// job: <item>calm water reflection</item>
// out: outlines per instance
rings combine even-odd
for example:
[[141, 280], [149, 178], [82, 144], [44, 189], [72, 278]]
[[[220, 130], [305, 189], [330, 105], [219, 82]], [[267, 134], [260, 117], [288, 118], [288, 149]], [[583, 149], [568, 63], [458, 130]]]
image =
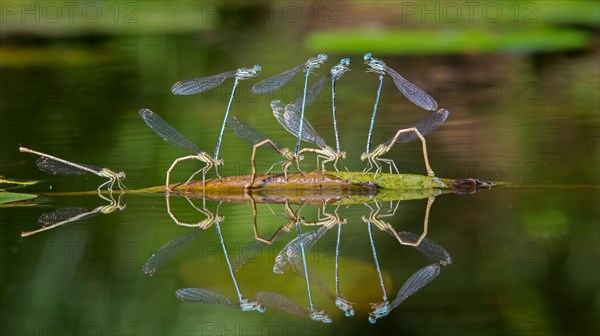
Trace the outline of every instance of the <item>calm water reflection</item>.
[[[594, 334], [599, 328], [599, 190], [599, 68], [597, 48], [579, 53], [530, 56], [524, 54], [415, 57], [380, 56], [388, 65], [426, 89], [451, 114], [445, 125], [427, 138], [430, 162], [438, 176], [514, 182], [527, 187], [488, 190], [468, 195], [439, 195], [431, 208], [427, 238], [445, 249], [454, 260], [429, 284], [396, 306], [406, 295], [403, 284], [417, 289], [412, 274], [432, 279], [437, 271], [426, 253], [399, 243], [397, 237], [414, 242], [422, 231], [428, 198], [401, 201], [394, 215], [383, 217], [391, 205], [382, 202], [378, 218], [375, 203], [338, 208], [328, 206], [324, 215], [329, 224], [301, 228], [303, 235], [322, 235], [282, 274], [272, 273], [278, 254], [299, 235], [284, 204], [271, 205], [275, 214], [258, 201], [256, 228], [253, 224], [253, 203], [223, 203], [219, 208], [221, 234], [242, 298], [265, 304], [266, 312], [243, 312], [215, 224], [217, 200], [194, 200], [195, 209], [182, 197], [172, 197], [169, 210], [179, 220], [202, 228], [175, 225], [161, 194], [126, 194], [112, 204], [95, 196], [43, 195], [35, 206], [0, 208], [1, 333], [6, 334], [127, 334], [131, 335], [196, 334], [363, 334], [405, 333], [423, 335], [531, 335]], [[252, 28], [241, 30], [177, 36], [155, 35], [101, 39], [87, 42], [63, 41], [52, 47], [68, 55], [74, 47], [91, 55], [85, 62], [26, 64], [2, 67], [0, 113], [0, 163], [3, 176], [43, 180], [38, 186], [21, 189], [34, 192], [95, 190], [98, 178], [56, 178], [37, 171], [32, 158], [18, 153], [18, 144], [67, 158], [126, 172], [129, 189], [163, 184], [165, 170], [182, 151], [156, 138], [139, 119], [139, 108], [149, 108], [164, 117], [202, 149], [214, 148], [232, 83], [198, 97], [175, 97], [168, 90], [175, 81], [260, 63], [265, 77], [282, 71], [314, 54], [298, 45], [296, 36]], [[352, 58], [352, 69], [336, 87], [338, 122], [342, 149], [348, 152], [347, 166], [354, 170], [364, 167], [358, 156], [364, 149], [378, 80], [364, 73], [359, 60], [364, 52], [328, 56], [332, 59]], [[232, 112], [289, 148], [295, 141], [274, 121], [268, 104], [272, 99], [293, 100], [302, 84], [296, 80], [288, 89], [266, 97], [250, 94], [251, 83], [241, 83]], [[423, 116], [389, 82], [384, 83], [373, 142], [380, 143]], [[225, 175], [249, 174], [249, 148], [226, 131], [221, 150]], [[420, 144], [397, 145], [387, 156], [395, 160], [401, 172], [424, 173]], [[324, 96], [307, 109], [308, 119], [328, 143], [334, 143], [329, 102]], [[38, 221], [56, 225], [71, 214], [87, 217], [23, 238], [20, 233], [39, 229]], [[319, 203], [299, 210], [306, 223], [318, 223], [324, 217]], [[180, 302], [174, 294], [181, 288], [204, 288], [189, 294], [217, 304]], [[314, 311], [326, 311], [332, 324], [311, 321], [307, 277]], [[195, 166], [190, 164], [175, 171], [172, 179], [184, 181]], [[264, 170], [278, 159], [278, 154], [265, 152], [260, 158]], [[370, 226], [382, 276], [377, 271], [368, 234]], [[335, 302], [352, 305], [355, 315], [348, 318]], [[385, 316], [372, 325], [367, 320], [374, 309]], [[148, 266], [150, 257], [160, 252], [169, 256]], [[390, 305], [369, 306], [382, 300], [382, 285]], [[336, 260], [337, 228], [341, 228], [339, 255]], [[119, 204], [127, 207], [120, 211], [104, 211]], [[312, 158], [303, 162], [307, 169], [315, 164]], [[299, 204], [290, 204], [297, 216]], [[391, 236], [387, 223], [397, 232]], [[337, 216], [348, 223], [338, 225]]]

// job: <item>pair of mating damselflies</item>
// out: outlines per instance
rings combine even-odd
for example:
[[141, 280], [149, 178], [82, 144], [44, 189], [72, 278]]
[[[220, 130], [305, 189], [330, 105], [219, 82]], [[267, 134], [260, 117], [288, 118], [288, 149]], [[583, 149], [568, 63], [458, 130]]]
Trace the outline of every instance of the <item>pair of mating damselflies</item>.
[[[441, 109], [437, 111], [438, 104], [431, 96], [411, 82], [406, 79], [393, 69], [388, 66], [382, 61], [368, 53], [364, 55], [365, 64], [368, 66], [367, 72], [371, 72], [379, 74], [379, 85], [377, 93], [368, 134], [366, 150], [361, 156], [361, 160], [367, 160], [368, 164], [364, 171], [368, 171], [376, 167], [375, 177], [381, 170], [380, 162], [387, 163], [390, 167], [390, 173], [392, 173], [392, 166], [399, 175], [398, 170], [393, 160], [380, 158], [386, 153], [392, 148], [395, 143], [405, 143], [420, 140], [422, 143], [422, 149], [427, 172], [430, 177], [435, 175], [429, 164], [425, 140], [424, 136], [436, 129], [448, 118], [449, 111], [445, 109]], [[371, 150], [371, 144], [376, 115], [381, 93], [384, 78], [386, 74], [391, 77], [399, 91], [408, 99], [416, 105], [426, 110], [434, 112], [419, 121], [413, 126], [409, 128], [399, 130], [393, 138]]]
[[[440, 265], [447, 265], [452, 263], [452, 259], [448, 252], [442, 247], [436, 243], [426, 238], [429, 214], [432, 205], [435, 197], [429, 197], [426, 207], [423, 232], [420, 236], [413, 233], [404, 231], [400, 232], [396, 231], [390, 224], [380, 218], [394, 215], [397, 208], [385, 215], [379, 215], [381, 208], [376, 200], [376, 210], [364, 203], [371, 211], [368, 217], [363, 217], [363, 221], [367, 223], [368, 230], [373, 257], [383, 295], [382, 302], [371, 304], [372, 311], [369, 314], [369, 322], [373, 324], [380, 318], [386, 316], [410, 296], [417, 292], [436, 278], [440, 272]], [[427, 257], [436, 261], [436, 262], [420, 269], [411, 276], [402, 286], [394, 299], [390, 302], [388, 299], [378, 258], [372, 231], [372, 224], [393, 236], [403, 245], [413, 246], [418, 251]]]

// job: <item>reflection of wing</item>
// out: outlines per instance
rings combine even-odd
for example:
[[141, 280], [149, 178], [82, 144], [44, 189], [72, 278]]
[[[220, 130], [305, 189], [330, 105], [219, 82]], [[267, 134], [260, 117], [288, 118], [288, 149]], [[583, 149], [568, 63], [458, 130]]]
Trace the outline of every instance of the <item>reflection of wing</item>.
[[428, 284], [440, 274], [440, 268], [439, 264], [432, 264], [419, 270], [410, 277], [403, 285], [399, 291], [397, 297], [391, 302], [390, 306], [390, 310], [395, 308], [410, 296], [417, 292]]
[[235, 304], [228, 299], [224, 295], [202, 288], [185, 288], [181, 289], [177, 289], [175, 293], [176, 297], [183, 301], [203, 303], [210, 304], [217, 304], [226, 306], [234, 308], [239, 308], [239, 306]]
[[[281, 274], [288, 270], [290, 266], [294, 266], [297, 269], [303, 269], [302, 262], [302, 253], [301, 249], [300, 238], [296, 237], [285, 246], [276, 257], [273, 272], [279, 274]], [[324, 226], [316, 230], [302, 234], [302, 241], [305, 253], [308, 253], [310, 250], [329, 229]]]
[[280, 294], [271, 292], [260, 292], [256, 294], [257, 300], [260, 304], [270, 308], [272, 308], [303, 316], [308, 316], [307, 311], [299, 306], [292, 300]]
[[142, 271], [147, 275], [151, 276], [155, 274], [162, 266], [182, 249], [185, 245], [193, 240], [198, 234], [202, 229], [198, 228], [198, 229], [184, 235], [182, 235], [168, 242], [164, 245], [151, 256], [144, 265]]
[[[307, 265], [307, 272], [310, 283], [315, 283], [321, 292], [330, 299], [335, 301], [336, 297], [331, 291], [327, 285], [325, 281], [320, 275]], [[292, 264], [294, 270], [299, 277], [304, 277], [304, 267], [302, 262], [299, 261]]]
[[255, 258], [259, 258], [263, 251], [269, 247], [269, 244], [257, 241], [252, 241], [247, 243], [241, 248], [240, 253], [237, 253], [236, 259], [232, 262], [232, 267], [236, 272], [249, 262], [252, 262]]
[[78, 207], [66, 207], [64, 208], [60, 208], [53, 211], [44, 213], [39, 216], [38, 223], [42, 226], [47, 226], [56, 224], [56, 223], [71, 219], [85, 213], [90, 211], [84, 208]]
[[77, 221], [95, 216], [102, 212], [102, 210], [107, 206], [101, 206], [90, 211], [86, 209], [77, 207], [72, 207], [60, 208], [54, 211], [45, 213], [39, 216], [38, 223], [43, 227], [36, 230], [24, 232], [21, 233], [21, 237], [25, 237], [60, 226], [68, 223]]
[[[425, 256], [443, 265], [447, 265], [452, 264], [453, 261], [447, 250], [435, 242], [426, 237], [423, 238], [418, 246], [414, 246], [415, 249]], [[402, 239], [410, 243], [415, 243], [419, 240], [420, 235], [410, 232], [402, 231], [397, 233]], [[390, 231], [389, 233], [393, 235]]]

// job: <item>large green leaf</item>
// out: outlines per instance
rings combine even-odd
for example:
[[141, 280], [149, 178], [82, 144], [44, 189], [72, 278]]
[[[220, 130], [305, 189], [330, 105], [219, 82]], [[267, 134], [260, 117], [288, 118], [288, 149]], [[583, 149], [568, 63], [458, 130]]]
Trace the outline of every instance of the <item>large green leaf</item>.
[[16, 202], [33, 199], [37, 197], [38, 196], [33, 194], [19, 193], [15, 193], [11, 192], [1, 191], [0, 194], [0, 204], [3, 204]]

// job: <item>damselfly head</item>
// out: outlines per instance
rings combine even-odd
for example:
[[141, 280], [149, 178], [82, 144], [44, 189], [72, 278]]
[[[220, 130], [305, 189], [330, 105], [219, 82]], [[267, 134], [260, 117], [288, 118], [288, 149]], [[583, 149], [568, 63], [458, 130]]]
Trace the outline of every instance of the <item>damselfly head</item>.
[[218, 159], [215, 163], [216, 166], [223, 166], [224, 164], [224, 160], [222, 159]]
[[346, 157], [346, 152], [344, 151], [340, 151], [342, 152], [337, 153], [337, 156], [342, 159], [345, 159]]
[[367, 159], [369, 156], [369, 154], [365, 152], [363, 152], [360, 157], [360, 160], [363, 161], [367, 160]]
[[372, 58], [372, 54], [370, 53], [366, 53], [363, 58], [365, 60], [363, 61], [369, 62]]
[[120, 172], [118, 173], [117, 174], [117, 178], [122, 180], [126, 179], [126, 173], [124, 172]]
[[253, 78], [258, 76], [260, 71], [261, 71], [261, 67], [257, 65], [253, 66], [255, 67], [249, 68], [241, 68], [237, 70], [236, 74], [236, 78], [241, 79], [241, 80]]
[[350, 64], [350, 59], [348, 58], [345, 58], [341, 59], [340, 63], [343, 65], [349, 66]]
[[328, 59], [328, 55], [326, 54], [325, 54], [322, 53], [318, 54], [317, 58], [323, 61], [326, 61]]

